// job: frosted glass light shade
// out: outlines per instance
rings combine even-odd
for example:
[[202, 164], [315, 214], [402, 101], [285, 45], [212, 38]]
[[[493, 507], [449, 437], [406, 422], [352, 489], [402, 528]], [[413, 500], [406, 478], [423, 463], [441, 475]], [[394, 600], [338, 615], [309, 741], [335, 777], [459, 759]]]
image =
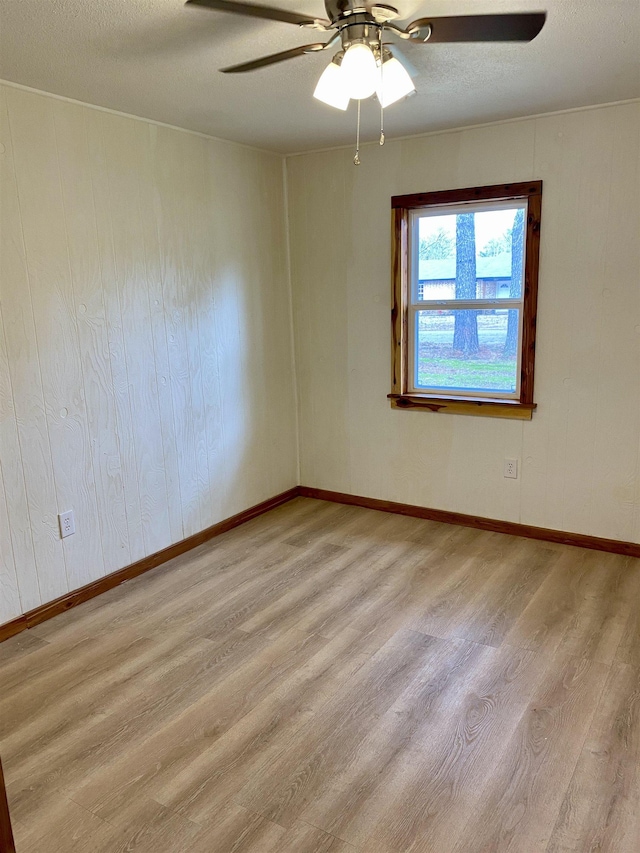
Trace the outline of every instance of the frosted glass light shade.
[[344, 111], [348, 106], [350, 98], [345, 82], [341, 66], [332, 61], [325, 69], [318, 81], [314, 94], [315, 98], [331, 106]]
[[344, 56], [341, 67], [345, 87], [350, 97], [357, 100], [365, 99], [373, 95], [380, 78], [380, 73], [374, 56], [370, 48], [365, 43], [356, 43], [349, 47]]
[[378, 98], [382, 106], [386, 108], [415, 90], [412, 79], [402, 64], [394, 57], [384, 61], [376, 90]]

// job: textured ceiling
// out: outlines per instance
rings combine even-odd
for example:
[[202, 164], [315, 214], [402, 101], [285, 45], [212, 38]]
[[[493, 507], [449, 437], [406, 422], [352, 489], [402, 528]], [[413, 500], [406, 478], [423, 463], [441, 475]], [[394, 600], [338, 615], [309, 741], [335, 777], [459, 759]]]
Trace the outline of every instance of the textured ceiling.
[[[354, 139], [355, 108], [343, 114], [312, 99], [315, 84], [330, 55], [309, 55], [253, 73], [231, 76], [220, 74], [218, 68], [318, 39], [318, 33], [282, 23], [244, 18], [183, 6], [182, 0], [0, 0], [0, 78], [52, 93], [236, 141], [284, 152], [344, 144]], [[417, 71], [417, 95], [385, 112], [387, 137], [399, 136], [640, 96], [640, 0], [398, 0], [404, 22], [427, 15], [548, 10], [548, 18], [542, 33], [531, 44], [401, 44]], [[323, 0], [260, 0], [319, 17], [324, 16]], [[378, 117], [374, 100], [363, 105], [363, 139], [375, 139]]]

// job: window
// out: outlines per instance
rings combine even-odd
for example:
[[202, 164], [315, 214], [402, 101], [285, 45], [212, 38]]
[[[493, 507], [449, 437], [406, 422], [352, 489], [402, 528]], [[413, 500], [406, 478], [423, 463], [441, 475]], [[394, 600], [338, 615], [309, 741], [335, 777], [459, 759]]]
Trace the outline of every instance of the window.
[[392, 392], [389, 396], [392, 407], [527, 419], [532, 417], [538, 262], [542, 181], [392, 197], [393, 237]]

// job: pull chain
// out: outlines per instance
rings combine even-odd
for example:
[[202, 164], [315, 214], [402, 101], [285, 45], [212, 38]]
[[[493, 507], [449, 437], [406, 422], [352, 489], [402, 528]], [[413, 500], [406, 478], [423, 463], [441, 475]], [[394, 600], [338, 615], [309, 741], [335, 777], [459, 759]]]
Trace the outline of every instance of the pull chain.
[[357, 127], [356, 146], [356, 150], [355, 155], [353, 161], [356, 166], [362, 164], [359, 157], [360, 137], [360, 124], [361, 102], [362, 101], [358, 100], [357, 105]]
[[383, 33], [384, 27], [382, 25], [380, 35], [380, 63], [381, 61], [380, 70], [380, 134], [379, 145], [382, 146], [385, 144], [384, 124], [384, 108], [383, 104], [384, 92], [383, 80], [384, 58]]

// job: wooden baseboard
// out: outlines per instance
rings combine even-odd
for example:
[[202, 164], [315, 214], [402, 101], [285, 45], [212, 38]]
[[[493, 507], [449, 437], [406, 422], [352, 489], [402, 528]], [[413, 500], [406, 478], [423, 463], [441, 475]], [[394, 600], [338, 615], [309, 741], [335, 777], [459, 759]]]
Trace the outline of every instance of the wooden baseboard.
[[299, 486], [275, 496], [120, 570], [43, 605], [11, 621], [0, 626], [0, 642], [71, 608], [160, 565], [202, 544], [215, 537], [299, 496], [352, 505], [446, 523], [618, 554], [640, 558], [640, 544], [568, 532], [453, 512], [304, 486]]
[[640, 544], [636, 543], [550, 529], [447, 511], [379, 499], [365, 497], [322, 489], [300, 486], [298, 492], [300, 496], [335, 502], [441, 522], [546, 541], [640, 558]]
[[137, 562], [40, 606], [13, 620], [0, 626], [0, 642], [23, 631], [51, 618], [160, 565], [202, 544], [215, 537], [291, 500], [300, 494], [298, 488], [294, 487], [207, 528], [158, 552], [148, 556]]
[[0, 643], [21, 632], [27, 628], [26, 617], [24, 614], [6, 623], [0, 625]]
[[1, 761], [0, 762], [0, 850], [3, 853], [16, 853], [11, 823], [4, 779]]

